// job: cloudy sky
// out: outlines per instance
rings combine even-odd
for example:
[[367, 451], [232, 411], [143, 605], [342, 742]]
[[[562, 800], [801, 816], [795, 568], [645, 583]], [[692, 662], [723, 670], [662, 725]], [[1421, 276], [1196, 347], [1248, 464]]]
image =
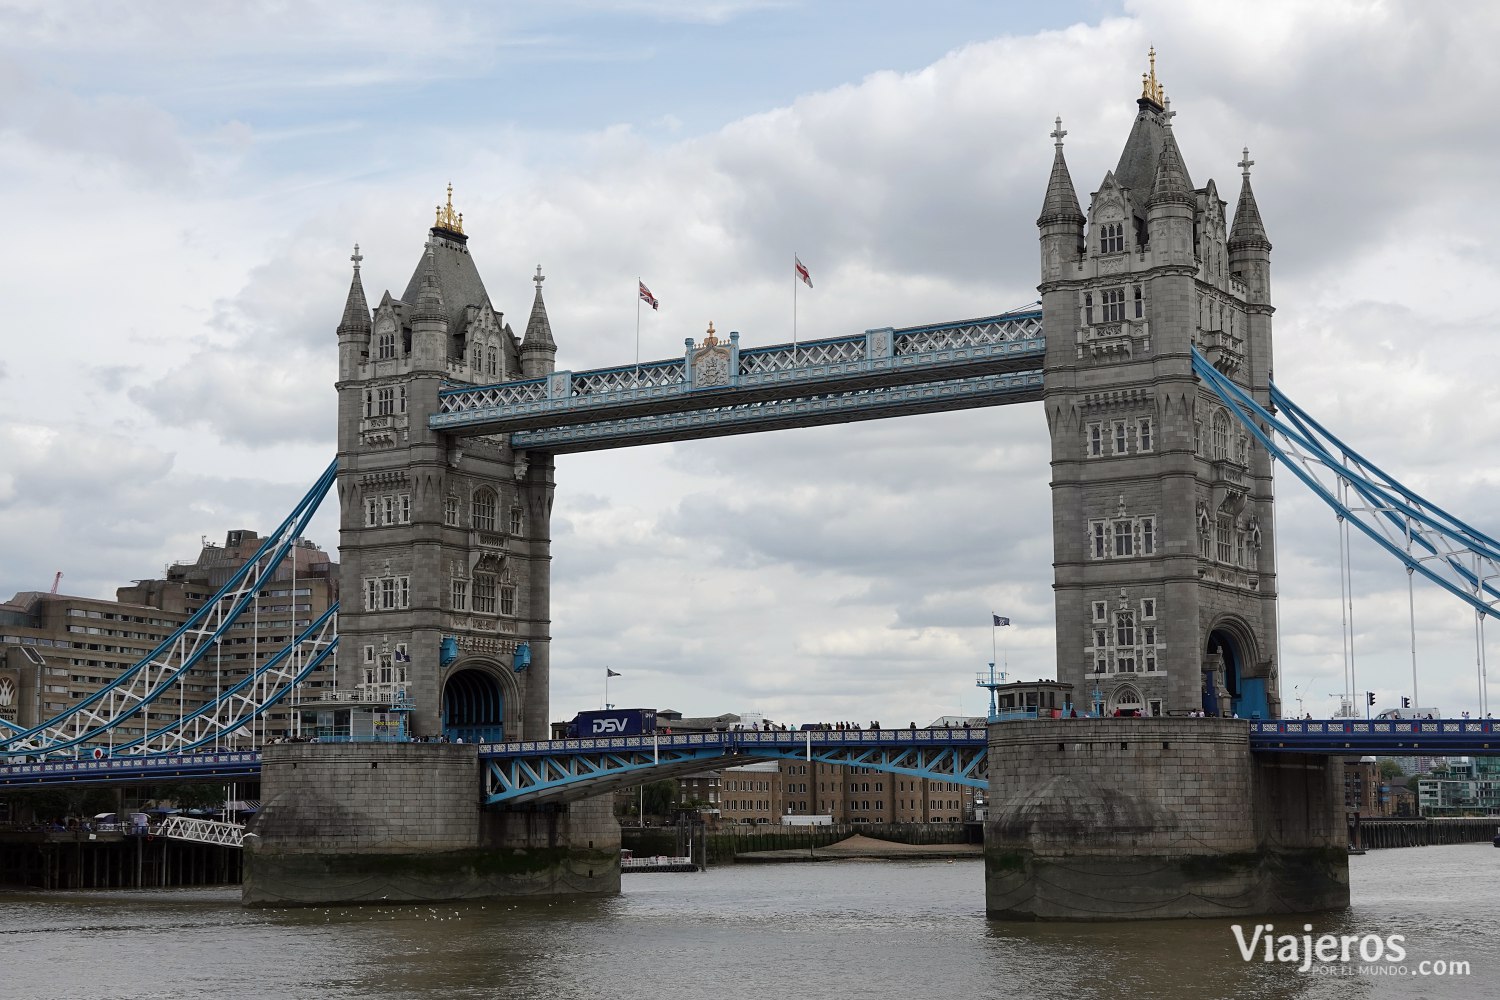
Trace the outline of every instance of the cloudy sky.
[[[272, 528], [333, 455], [335, 340], [354, 242], [362, 245], [366, 292], [402, 291], [448, 181], [495, 307], [523, 319], [540, 262], [562, 369], [626, 362], [635, 354], [635, 279], [642, 276], [663, 303], [641, 326], [643, 357], [667, 357], [712, 321], [750, 346], [791, 339], [793, 251], [811, 268], [817, 287], [798, 296], [802, 337], [963, 318], [1035, 299], [1036, 229], [1059, 114], [1076, 187], [1086, 196], [1115, 162], [1132, 120], [1147, 48], [1154, 44], [1191, 176], [1236, 192], [1240, 149], [1248, 144], [1273, 255], [1278, 384], [1348, 440], [1416, 488], [1493, 533], [1500, 435], [1495, 340], [1500, 214], [1491, 190], [1500, 129], [1500, 65], [1489, 50], [1500, 7], [1337, 0], [1221, 5], [1179, 0], [924, 4], [779, 0], [557, 0], [548, 4], [0, 1], [0, 289], [9, 312], [0, 352], [0, 596], [48, 586], [59, 569], [67, 592], [105, 596], [237, 527]], [[757, 710], [775, 718], [907, 722], [982, 709], [974, 679], [992, 657], [991, 611], [1013, 618], [999, 643], [1014, 676], [1054, 676], [1047, 443], [1039, 404], [560, 458], [554, 526], [554, 718], [599, 705], [605, 665], [619, 671], [610, 700], [702, 714]], [[1285, 695], [1325, 714], [1345, 682], [1334, 516], [1292, 479], [1278, 483]], [[1405, 572], [1363, 543], [1351, 553], [1356, 685], [1392, 705], [1412, 684]], [[1473, 616], [1430, 586], [1416, 591], [1421, 701], [1453, 712], [1478, 706]], [[327, 548], [337, 544], [331, 509], [309, 534]]]

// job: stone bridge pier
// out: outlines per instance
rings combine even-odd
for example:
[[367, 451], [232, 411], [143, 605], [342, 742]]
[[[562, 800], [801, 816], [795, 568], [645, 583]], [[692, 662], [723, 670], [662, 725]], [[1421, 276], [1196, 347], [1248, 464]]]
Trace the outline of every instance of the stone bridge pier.
[[1219, 718], [1105, 718], [1006, 722], [991, 726], [988, 750], [990, 810], [985, 832], [987, 913], [994, 918], [1081, 921], [1224, 917], [1334, 909], [1349, 905], [1348, 869], [1341, 758], [1292, 754], [1251, 754], [1247, 721]]

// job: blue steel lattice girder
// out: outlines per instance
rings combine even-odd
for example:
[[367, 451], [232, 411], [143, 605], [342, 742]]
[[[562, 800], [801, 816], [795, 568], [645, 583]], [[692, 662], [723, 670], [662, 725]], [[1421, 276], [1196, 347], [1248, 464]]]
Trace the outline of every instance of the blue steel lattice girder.
[[[908, 749], [892, 753], [876, 750], [861, 751], [819, 750], [813, 752], [811, 760], [831, 765], [863, 767], [873, 771], [951, 782], [975, 788], [987, 788], [988, 775], [980, 773], [986, 757], [986, 750], [972, 751], [965, 761], [957, 750], [942, 750], [928, 760], [923, 760], [921, 750]], [[772, 759], [807, 760], [805, 752], [784, 748], [753, 748], [744, 748], [744, 756]]]
[[582, 372], [558, 371], [545, 378], [490, 385], [453, 387], [440, 392], [440, 412], [428, 419], [431, 428], [466, 434], [487, 434], [715, 407], [937, 381], [1038, 368], [1046, 351], [1039, 309], [921, 327], [872, 329], [858, 335], [738, 350], [737, 336], [724, 343], [739, 361], [723, 381], [714, 386], [697, 385], [689, 365], [695, 347], [684, 357]]
[[640, 783], [754, 759], [805, 759], [810, 749], [813, 759], [836, 765], [869, 767], [873, 770], [985, 787], [981, 771], [987, 748], [986, 729], [906, 730], [838, 732], [729, 732], [546, 741], [482, 745], [479, 751], [484, 762], [485, 802], [489, 805], [572, 801]]
[[251, 559], [241, 566], [200, 609], [148, 654], [109, 684], [59, 715], [25, 731], [8, 733], [0, 744], [0, 759], [69, 749], [100, 738], [137, 714], [144, 712], [175, 685], [183, 682], [188, 670], [202, 660], [253, 601], [307, 525], [336, 479], [336, 459]]
[[[1193, 361], [1196, 373], [1267, 451], [1282, 462], [1317, 496], [1405, 566], [1486, 615], [1496, 614], [1494, 603], [1500, 600], [1500, 590], [1488, 583], [1500, 576], [1500, 552], [1492, 551], [1489, 537], [1472, 530], [1403, 487], [1397, 491], [1374, 481], [1343, 461], [1352, 454], [1342, 449], [1337, 457], [1302, 427], [1284, 421], [1252, 399], [1245, 390], [1220, 374], [1195, 348]], [[1321, 468], [1338, 480], [1353, 487], [1371, 506], [1351, 507], [1316, 477], [1314, 468]], [[1421, 547], [1428, 556], [1413, 556], [1401, 542]], [[1401, 541], [1385, 533], [1394, 528]], [[1287, 448], [1277, 442], [1277, 435], [1288, 442]], [[1445, 568], [1448, 575], [1434, 568], [1434, 563]], [[1360, 517], [1361, 513], [1375, 514], [1373, 518]], [[1464, 563], [1473, 560], [1474, 569]]]
[[511, 433], [513, 448], [543, 450], [558, 454], [814, 426], [1036, 401], [1042, 399], [1043, 375], [1039, 369], [1021, 372], [903, 386], [881, 387], [795, 398], [744, 403], [729, 395], [715, 407], [613, 420], [591, 421]]

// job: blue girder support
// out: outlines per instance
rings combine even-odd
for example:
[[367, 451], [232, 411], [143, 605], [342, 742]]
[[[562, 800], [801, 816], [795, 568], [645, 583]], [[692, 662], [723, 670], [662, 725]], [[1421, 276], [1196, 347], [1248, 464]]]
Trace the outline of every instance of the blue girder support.
[[106, 741], [117, 726], [141, 714], [184, 680], [187, 671], [201, 661], [253, 602], [305, 528], [336, 479], [337, 465], [335, 460], [251, 559], [239, 568], [211, 599], [139, 662], [122, 672], [115, 681], [61, 714], [25, 731], [13, 727], [0, 744], [0, 759], [67, 750], [86, 744], [97, 745]]
[[258, 751], [227, 751], [120, 758], [57, 760], [43, 762], [0, 764], [0, 788], [24, 788], [66, 785], [142, 784], [191, 780], [241, 780], [258, 778], [260, 771], [260, 755]]
[[1041, 400], [1044, 376], [1037, 370], [900, 386], [881, 386], [786, 399], [745, 402], [726, 401], [717, 407], [568, 425], [513, 432], [511, 438], [512, 448], [568, 453], [849, 422]]
[[1332, 509], [1402, 563], [1410, 573], [1419, 574], [1474, 608], [1481, 615], [1494, 615], [1500, 598], [1500, 543], [1404, 487], [1339, 441], [1272, 385], [1271, 402], [1283, 413], [1273, 413], [1223, 374], [1195, 349], [1193, 360], [1196, 373], [1258, 441]]
[[987, 747], [986, 729], [896, 730], [837, 732], [725, 732], [488, 744], [480, 746], [480, 756], [485, 765], [485, 802], [490, 805], [569, 801], [604, 793], [641, 782], [766, 759], [811, 759], [816, 761], [984, 787], [983, 765]]
[[1315, 754], [1384, 754], [1400, 756], [1427, 755], [1500, 756], [1500, 722], [1490, 719], [1408, 720], [1372, 720], [1337, 719], [1333, 720], [1289, 720], [1259, 721], [1250, 723], [1250, 745], [1254, 752], [1299, 752]]
[[[858, 335], [740, 350], [737, 333], [724, 341], [687, 342], [684, 357], [582, 372], [560, 371], [542, 377], [492, 385], [452, 387], [440, 392], [440, 412], [429, 418], [431, 428], [464, 434], [521, 433], [685, 415], [698, 410], [720, 414], [677, 425], [675, 436], [702, 436], [920, 412], [923, 406], [942, 408], [974, 407], [1039, 397], [1041, 365], [1046, 351], [1040, 310], [1029, 310], [929, 326], [873, 329]], [[628, 438], [598, 432], [523, 439], [516, 447], [580, 450], [675, 439], [668, 431], [669, 423], [658, 419], [639, 426], [652, 434]], [[993, 381], [978, 392], [975, 383], [981, 376], [1031, 372], [1036, 396], [1017, 395], [1027, 386]], [[941, 398], [889, 390], [951, 383]], [[753, 403], [759, 418], [746, 419]]]

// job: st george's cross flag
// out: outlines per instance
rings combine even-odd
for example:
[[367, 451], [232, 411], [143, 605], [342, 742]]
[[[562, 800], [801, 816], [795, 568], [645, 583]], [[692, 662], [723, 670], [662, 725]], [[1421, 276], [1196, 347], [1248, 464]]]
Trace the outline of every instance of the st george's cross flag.
[[806, 266], [802, 263], [798, 257], [794, 255], [794, 263], [797, 276], [810, 288], [814, 286], [810, 277], [810, 273]]

